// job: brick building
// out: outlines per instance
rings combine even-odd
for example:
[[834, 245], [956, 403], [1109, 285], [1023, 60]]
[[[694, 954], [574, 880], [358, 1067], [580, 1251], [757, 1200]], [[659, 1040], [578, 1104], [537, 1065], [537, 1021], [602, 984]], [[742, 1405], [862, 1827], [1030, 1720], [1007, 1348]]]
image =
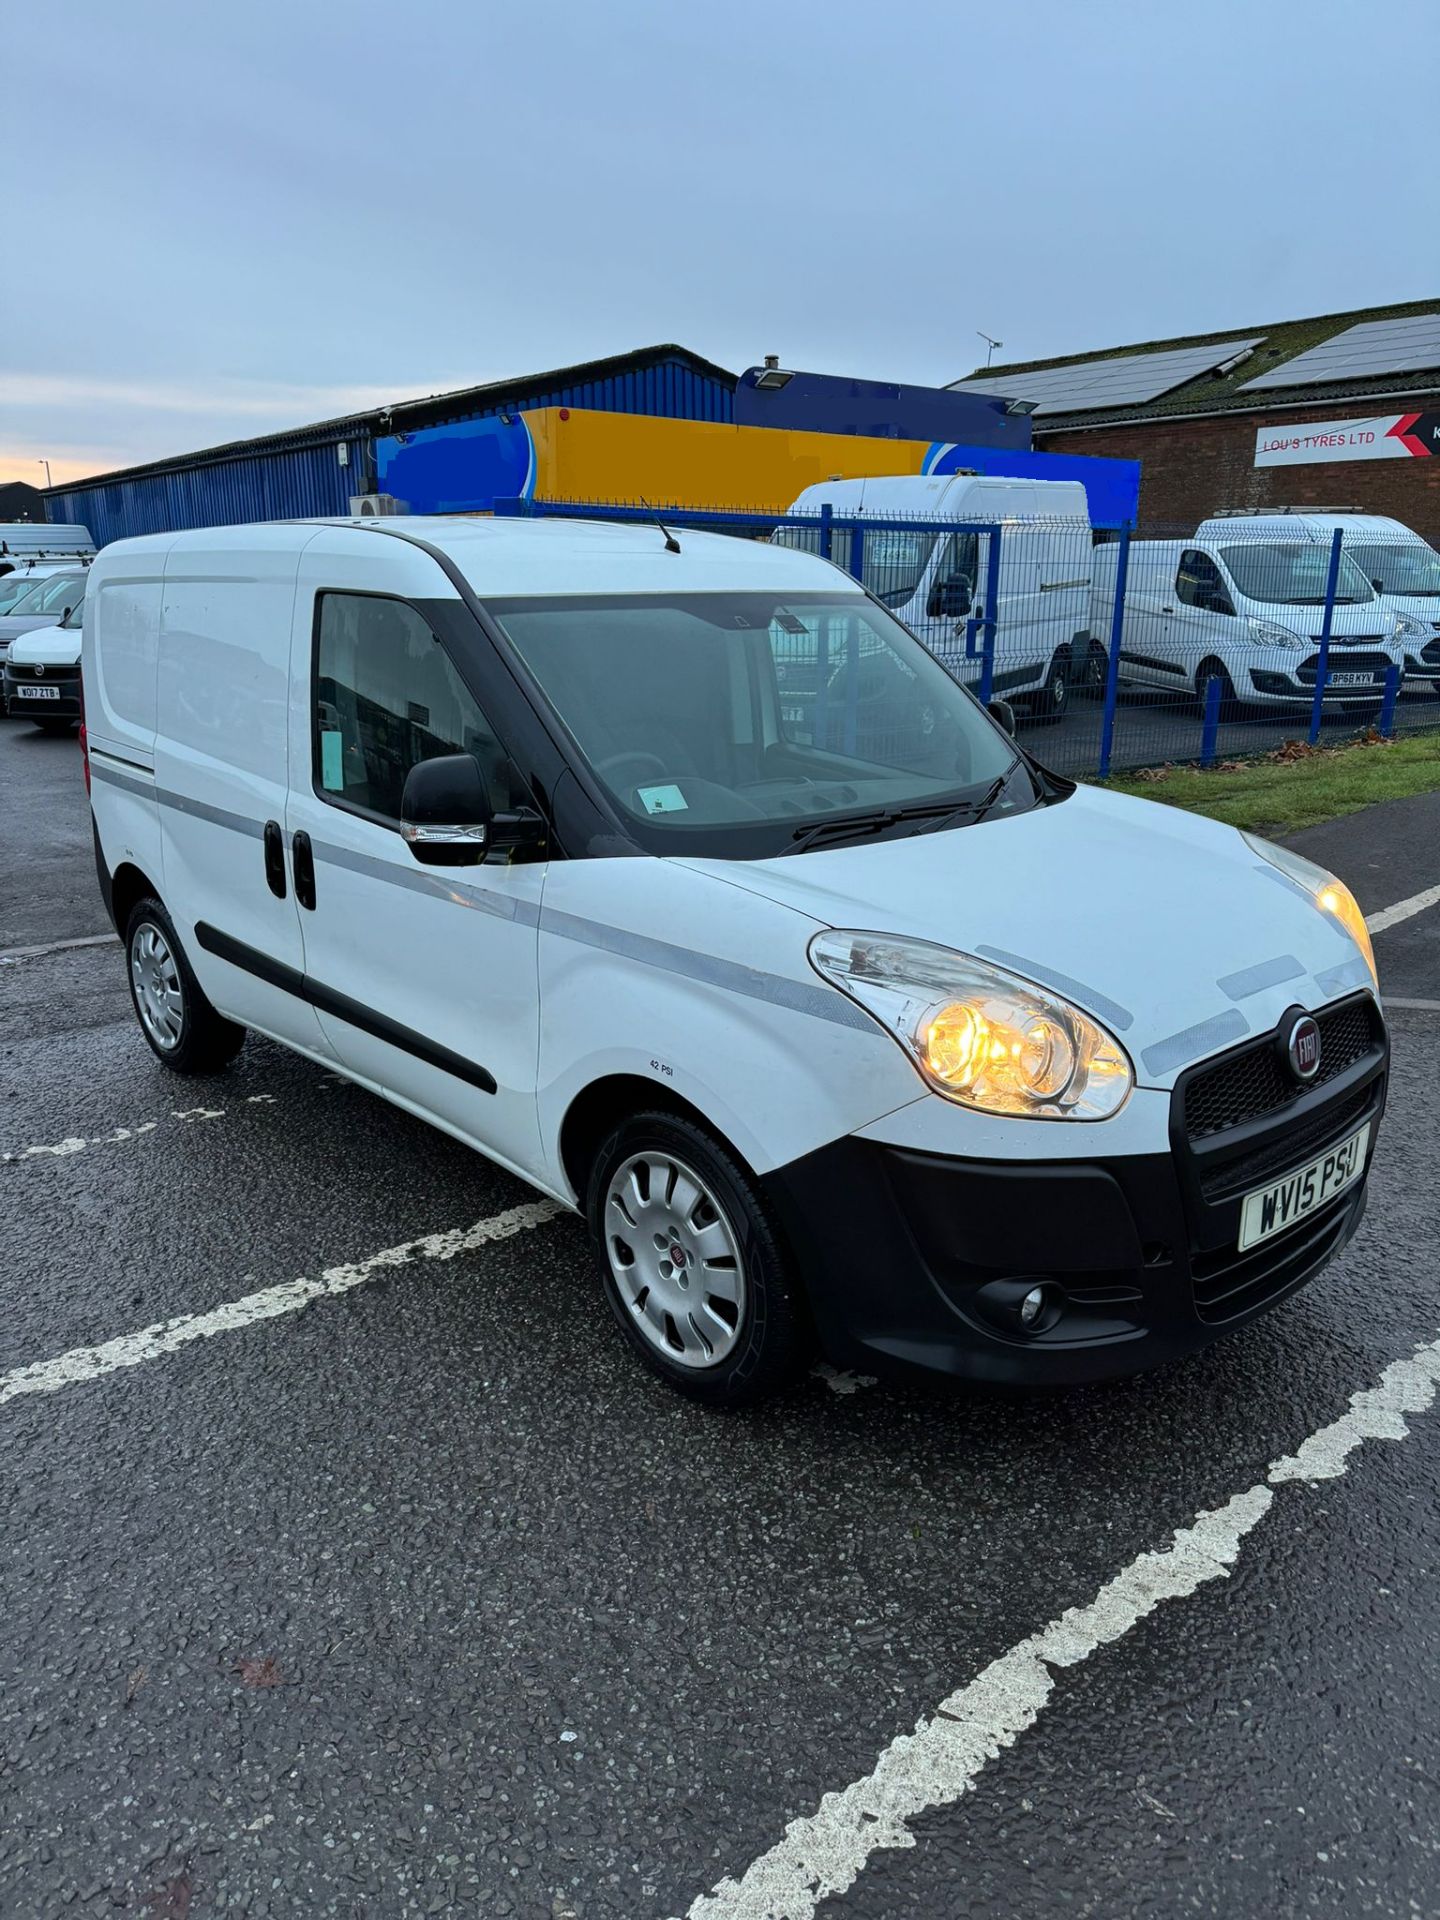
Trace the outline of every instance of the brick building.
[[1039, 449], [1141, 461], [1141, 525], [1189, 531], [1200, 518], [1220, 508], [1304, 505], [1357, 508], [1394, 517], [1440, 546], [1440, 299], [1132, 346], [1054, 360], [980, 369], [954, 386], [1035, 401], [1034, 444]]

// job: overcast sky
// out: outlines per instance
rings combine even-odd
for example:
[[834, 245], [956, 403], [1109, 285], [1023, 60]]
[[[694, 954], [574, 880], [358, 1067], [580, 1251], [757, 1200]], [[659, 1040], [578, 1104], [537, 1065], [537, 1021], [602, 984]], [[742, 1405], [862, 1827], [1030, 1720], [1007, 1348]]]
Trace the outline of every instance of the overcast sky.
[[1018, 0], [884, 0], [531, 0], [501, 9], [481, 0], [245, 0], [238, 5], [70, 0], [26, 15], [44, 50], [8, 74], [0, 133], [7, 221], [0, 299], [0, 478], [73, 477], [391, 400], [674, 340], [737, 370], [772, 351], [799, 368], [943, 384], [984, 360], [980, 327], [1004, 340], [1000, 362], [1428, 296], [1439, 292], [1440, 165], [1424, 78], [1440, 61], [1437, 0], [1219, 0]]

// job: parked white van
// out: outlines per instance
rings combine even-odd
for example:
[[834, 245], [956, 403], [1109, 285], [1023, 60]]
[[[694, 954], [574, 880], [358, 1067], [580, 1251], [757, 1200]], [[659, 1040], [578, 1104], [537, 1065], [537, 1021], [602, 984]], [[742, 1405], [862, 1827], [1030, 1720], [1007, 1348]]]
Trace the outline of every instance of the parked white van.
[[0, 577], [24, 567], [73, 566], [93, 558], [96, 549], [92, 536], [84, 526], [25, 522], [0, 522]]
[[[1330, 555], [1326, 545], [1286, 526], [1276, 532], [1247, 520], [1216, 522], [1187, 540], [1141, 540], [1130, 543], [1118, 679], [1124, 684], [1163, 688], [1203, 701], [1208, 680], [1219, 680], [1224, 714], [1245, 706], [1310, 705], [1314, 696]], [[1384, 608], [1354, 561], [1342, 553], [1332, 620], [1325, 704], [1330, 708], [1378, 706], [1390, 667], [1407, 668], [1405, 641], [1396, 615]], [[1095, 548], [1091, 624], [1096, 634], [1109, 640], [1120, 546], [1111, 542]]]
[[[729, 1403], [778, 1387], [818, 1345], [834, 1363], [1053, 1385], [1133, 1371], [1215, 1339], [1313, 1277], [1357, 1229], [1385, 1097], [1388, 1051], [1365, 920], [1342, 883], [1291, 853], [1183, 812], [1074, 785], [1041, 769], [887, 610], [828, 562], [777, 546], [644, 525], [443, 518], [240, 526], [116, 542], [96, 560], [84, 618], [83, 665], [97, 863], [145, 1040], [177, 1072], [221, 1070], [252, 1027], [461, 1138], [588, 1221], [609, 1306], [635, 1352], [672, 1384]], [[789, 726], [774, 663], [800, 640], [831, 653], [836, 733]]]
[[[794, 515], [818, 514], [827, 505], [837, 517], [965, 522], [973, 530], [956, 533], [882, 526], [864, 530], [862, 582], [967, 686], [980, 684], [985, 623], [994, 620], [993, 694], [1052, 722], [1064, 716], [1073, 683], [1103, 684], [1105, 653], [1090, 645], [1091, 534], [1085, 490], [1081, 484], [965, 474], [832, 480], [805, 488], [789, 510]], [[780, 527], [774, 543], [818, 552], [819, 533], [807, 528]], [[985, 606], [992, 526], [1001, 530], [995, 606]], [[847, 563], [851, 531], [838, 528], [832, 536], [832, 559]]]
[[1310, 538], [1328, 549], [1338, 528], [1342, 535], [1342, 551], [1368, 580], [1384, 613], [1395, 616], [1398, 636], [1406, 654], [1406, 679], [1430, 682], [1440, 692], [1440, 551], [1396, 519], [1352, 511], [1287, 511], [1270, 514], [1214, 516], [1199, 527], [1199, 535], [1219, 539], [1239, 525], [1245, 537]]

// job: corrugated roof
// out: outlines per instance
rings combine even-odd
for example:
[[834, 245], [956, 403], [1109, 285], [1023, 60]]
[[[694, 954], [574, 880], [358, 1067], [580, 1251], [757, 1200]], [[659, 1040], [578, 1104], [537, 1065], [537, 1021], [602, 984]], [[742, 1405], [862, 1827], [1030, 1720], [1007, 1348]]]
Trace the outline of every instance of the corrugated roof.
[[396, 402], [391, 405], [291, 429], [219, 445], [121, 469], [91, 475], [51, 490], [56, 495], [213, 464], [231, 459], [289, 451], [382, 433], [418, 430], [470, 415], [473, 411], [503, 405], [508, 398], [520, 401], [538, 389], [583, 384], [629, 369], [642, 369], [677, 357], [698, 372], [734, 386], [739, 376], [675, 343], [664, 343], [569, 366]]
[[1440, 388], [1440, 367], [1433, 372], [1389, 374], [1369, 379], [1251, 391], [1242, 390], [1263, 370], [1287, 361], [1359, 323], [1440, 311], [1440, 298], [1267, 324], [1253, 324], [1210, 333], [1103, 348], [1087, 353], [976, 369], [961, 379], [994, 379], [1015, 375], [1012, 397], [1025, 398], [1024, 374], [1079, 365], [1098, 360], [1209, 345], [1217, 348], [1217, 360], [1224, 360], [1224, 347], [1263, 336], [1262, 345], [1227, 374], [1204, 373], [1146, 404], [1110, 410], [1046, 414], [1036, 428], [1044, 432], [1221, 411], [1258, 412], [1300, 403], [1359, 400]]

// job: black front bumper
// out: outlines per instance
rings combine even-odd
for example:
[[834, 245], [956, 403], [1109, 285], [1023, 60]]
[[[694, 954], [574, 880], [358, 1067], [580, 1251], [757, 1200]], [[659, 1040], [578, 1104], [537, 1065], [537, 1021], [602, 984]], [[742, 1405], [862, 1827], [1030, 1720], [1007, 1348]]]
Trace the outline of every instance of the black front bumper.
[[[36, 677], [32, 669], [21, 671], [7, 665], [0, 677], [0, 693], [10, 717], [40, 720], [79, 720], [82, 715], [79, 674], [73, 673], [52, 678]], [[24, 687], [48, 686], [56, 688], [57, 698], [36, 697], [23, 692]]]
[[[1170, 1151], [1081, 1162], [980, 1162], [938, 1157], [849, 1137], [776, 1171], [765, 1182], [800, 1266], [824, 1350], [837, 1366], [875, 1371], [920, 1371], [1009, 1386], [1065, 1386], [1132, 1374], [1205, 1345], [1287, 1297], [1320, 1271], [1354, 1234], [1364, 1212], [1368, 1172], [1326, 1206], [1243, 1254], [1238, 1248], [1242, 1197], [1321, 1155], [1369, 1122], [1371, 1164], [1386, 1096], [1388, 1048], [1377, 1012], [1375, 1045], [1362, 1059], [1283, 1109], [1191, 1143], [1184, 1131], [1184, 1080], [1173, 1097]], [[1021, 1328], [1018, 1303], [1038, 1285], [1046, 1304], [1032, 1332]]]

